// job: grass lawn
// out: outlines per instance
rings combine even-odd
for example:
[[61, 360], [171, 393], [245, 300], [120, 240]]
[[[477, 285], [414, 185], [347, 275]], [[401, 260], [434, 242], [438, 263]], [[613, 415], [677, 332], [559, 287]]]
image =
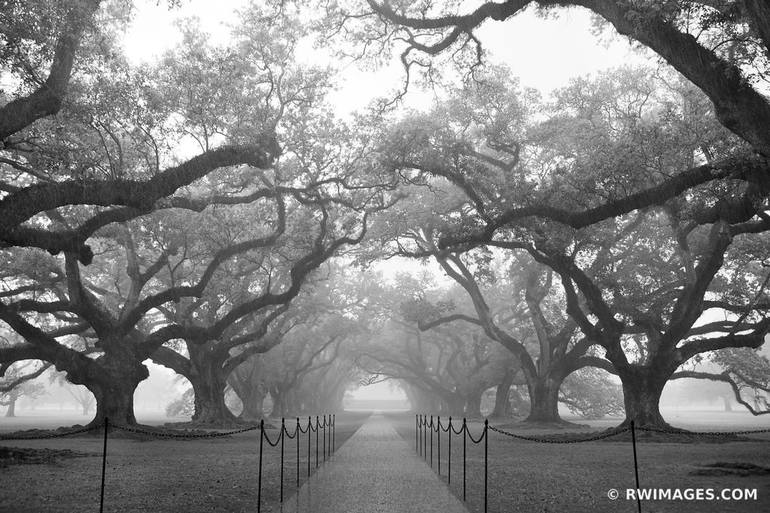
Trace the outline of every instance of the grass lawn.
[[[620, 499], [613, 501], [608, 498], [608, 489], [618, 489], [624, 498], [626, 488], [634, 488], [633, 448], [626, 439], [570, 444], [548, 444], [519, 441], [490, 431], [489, 450], [489, 511], [497, 513], [528, 512], [637, 512], [636, 501]], [[642, 502], [642, 512], [732, 512], [751, 513], [770, 510], [770, 474], [741, 476], [736, 474], [720, 475], [724, 470], [709, 469], [702, 466], [719, 462], [749, 463], [770, 469], [770, 441], [768, 435], [752, 435], [757, 441], [746, 441], [689, 443], [640, 441], [637, 445], [641, 488], [713, 488], [720, 491], [725, 488], [756, 489], [758, 500], [736, 502], [714, 501], [670, 501]], [[466, 477], [467, 507], [473, 513], [483, 512], [483, 444], [474, 446], [468, 441]], [[452, 449], [451, 490], [462, 499], [462, 438], [455, 436]], [[414, 417], [391, 417], [398, 421], [399, 433], [414, 446]], [[447, 483], [447, 434], [442, 434], [442, 479]], [[536, 437], [545, 431], [511, 429], [518, 433]], [[482, 424], [475, 422], [470, 424], [471, 432], [477, 438], [481, 432]], [[437, 438], [434, 432], [433, 467], [437, 472]], [[720, 427], [706, 421], [694, 423], [717, 431]], [[721, 426], [721, 430], [733, 430], [736, 426]], [[748, 425], [755, 429], [768, 426]]]
[[[109, 439], [106, 477], [105, 512], [174, 512], [197, 513], [220, 512], [255, 512], [257, 504], [258, 458], [259, 437], [257, 431], [216, 439], [192, 440], [156, 440], [142, 441], [115, 435]], [[96, 435], [47, 440], [1, 441], [0, 445], [13, 448], [54, 449], [67, 449], [87, 455], [61, 458], [52, 463], [0, 466], [0, 512], [22, 513], [98, 511], [101, 473], [102, 436]], [[272, 449], [265, 443], [262, 489], [262, 512], [279, 511], [280, 471], [280, 446]], [[337, 414], [336, 444], [338, 448], [353, 434], [368, 415], [360, 413]], [[285, 495], [290, 495], [296, 489], [296, 440], [286, 440], [284, 478]], [[307, 435], [302, 435], [300, 449], [300, 485], [307, 477]], [[312, 438], [311, 469], [315, 470], [315, 438]], [[273, 440], [277, 434], [277, 430], [267, 432]], [[288, 431], [293, 432], [295, 425], [289, 422]]]
[[[257, 503], [258, 433], [251, 432], [220, 439], [194, 440], [139, 440], [115, 436], [109, 439], [105, 507], [106, 512], [255, 512]], [[492, 433], [489, 442], [489, 511], [497, 513], [528, 512], [636, 512], [636, 501], [607, 499], [607, 491], [614, 488], [624, 495], [626, 488], [634, 488], [633, 451], [627, 439], [560, 445], [525, 442]], [[758, 500], [738, 502], [676, 501], [642, 502], [643, 512], [749, 512], [770, 511], [770, 474], [742, 476], [723, 469], [710, 469], [704, 465], [722, 462], [770, 467], [770, 442], [767, 434], [750, 441], [681, 443], [642, 440], [638, 445], [640, 485], [644, 488], [726, 488], [757, 489]], [[68, 449], [77, 453], [52, 462], [45, 452], [40, 464], [0, 466], [0, 512], [71, 512], [98, 511], [102, 437], [82, 436], [54, 440], [0, 442], [3, 447], [44, 449]], [[264, 446], [263, 511], [280, 511], [280, 449]], [[467, 507], [474, 513], [483, 512], [483, 445], [468, 444]], [[755, 429], [766, 427], [751, 419], [719, 425], [718, 417], [690, 417], [690, 424], [675, 423], [685, 428], [710, 430]], [[358, 428], [368, 414], [348, 413], [337, 416], [337, 449]], [[287, 498], [296, 488], [296, 441], [286, 440], [284, 485]], [[462, 498], [462, 439], [453, 439], [450, 489]], [[411, 445], [415, 444], [413, 415], [390, 415], [400, 434]], [[307, 479], [307, 439], [304, 434], [300, 446], [300, 485]], [[447, 481], [447, 434], [442, 435], [442, 480]], [[582, 430], [587, 433], [604, 428], [615, 421], [601, 421]], [[541, 430], [513, 430], [533, 437], [547, 433]], [[481, 423], [469, 424], [475, 437], [481, 433]], [[315, 467], [315, 437], [313, 441], [310, 469]], [[437, 441], [434, 434], [434, 472], [438, 454]]]

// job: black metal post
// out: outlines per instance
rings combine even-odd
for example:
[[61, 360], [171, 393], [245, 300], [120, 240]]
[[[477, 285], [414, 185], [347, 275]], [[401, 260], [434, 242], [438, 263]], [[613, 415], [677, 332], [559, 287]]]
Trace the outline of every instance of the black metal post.
[[429, 427], [430, 431], [430, 466], [432, 469], [433, 457], [433, 430], [434, 424], [433, 419], [433, 415], [431, 415], [431, 419]]
[[296, 419], [296, 428], [295, 432], [296, 438], [296, 487], [299, 488], [300, 472], [300, 421], [298, 416]]
[[427, 461], [427, 434], [426, 430], [427, 420], [427, 416], [423, 415], [421, 427], [422, 451], [421, 456], [423, 456], [424, 460]]
[[280, 471], [280, 502], [283, 503], [284, 477], [284, 455], [285, 437], [284, 435], [286, 430], [285, 425], [285, 418], [281, 418], [281, 430], [279, 435], [281, 443], [281, 448]]
[[418, 434], [419, 426], [419, 415], [415, 414], [415, 446], [416, 452], [419, 452]]
[[423, 454], [422, 433], [422, 425], [423, 423], [422, 414], [420, 414], [419, 419], [418, 432], [419, 450], [418, 452], [421, 457]]
[[630, 424], [632, 439], [634, 461], [635, 481], [637, 492], [636, 491], [637, 507], [638, 513], [641, 513], [641, 502], [638, 491], [640, 487], [639, 480], [637, 452], [635, 432], [635, 425], [634, 421], [631, 421]]
[[466, 418], [463, 418], [463, 426], [462, 430], [463, 434], [463, 501], [467, 500], [466, 499], [466, 463], [467, 445], [466, 441], [468, 432]]
[[453, 431], [452, 422], [452, 418], [450, 415], [449, 419], [448, 430], [448, 471], [447, 469], [448, 485], [452, 484], [451, 483], [451, 463], [452, 451], [451, 446]]
[[264, 436], [264, 418], [260, 422], [260, 432], [259, 455], [258, 480], [258, 503], [257, 512], [260, 513], [261, 511], [261, 495], [262, 473], [263, 446]]
[[105, 484], [106, 472], [106, 464], [107, 446], [108, 434], [109, 422], [108, 417], [104, 417], [104, 427], [103, 448], [102, 469], [101, 480], [100, 503], [100, 513], [103, 513], [104, 503]]
[[439, 477], [441, 474], [441, 428], [440, 415], [437, 418], [437, 470]]
[[310, 416], [308, 416], [308, 425], [307, 429], [308, 439], [307, 462], [307, 477], [309, 478], [311, 474], [311, 431], [312, 421]]
[[483, 435], [484, 439], [484, 512], [487, 513], [488, 501], [488, 442], [489, 438], [488, 431], [488, 419], [485, 419], [484, 426], [484, 431]]
[[316, 437], [315, 463], [316, 468], [318, 468], [318, 464], [319, 438], [320, 424], [319, 420], [319, 416], [317, 414], [316, 419], [316, 427], [315, 431]]
[[327, 416], [328, 415], [324, 414], [323, 431], [323, 460], [325, 463], [326, 459], [326, 451], [327, 445], [326, 441], [327, 435]]

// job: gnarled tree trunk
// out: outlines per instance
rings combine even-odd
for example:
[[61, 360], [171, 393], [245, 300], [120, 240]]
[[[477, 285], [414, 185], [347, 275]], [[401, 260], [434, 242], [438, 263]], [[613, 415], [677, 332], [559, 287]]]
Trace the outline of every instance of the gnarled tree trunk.
[[259, 420], [264, 417], [264, 403], [267, 393], [263, 388], [257, 386], [253, 387], [246, 387], [239, 390], [234, 388], [237, 394], [241, 400], [243, 405], [243, 409], [239, 416], [241, 419], [250, 421]]
[[621, 426], [627, 426], [632, 420], [636, 427], [651, 427], [661, 429], [672, 429], [670, 425], [664, 420], [660, 412], [659, 405], [662, 392], [671, 374], [667, 369], [654, 365], [644, 366], [626, 365], [617, 368], [619, 376], [622, 382], [624, 397], [625, 413], [626, 417]]
[[512, 414], [512, 410], [509, 399], [510, 391], [513, 381], [513, 373], [509, 371], [504, 374], [502, 382], [497, 385], [496, 389], [495, 402], [493, 411], [491, 414], [492, 417], [510, 417]]
[[466, 417], [471, 418], [481, 418], [481, 412], [480, 410], [481, 406], [481, 401], [484, 390], [473, 390], [468, 394], [466, 398], [465, 403], [464, 413]]
[[6, 409], [5, 417], [10, 418], [15, 417], [15, 410], [17, 398], [15, 395], [11, 395], [8, 401], [2, 404], [7, 406], [7, 411]]
[[549, 376], [544, 377], [537, 377], [534, 382], [528, 385], [528, 389], [530, 397], [530, 413], [524, 422], [543, 423], [561, 423], [562, 421], [558, 412], [558, 397], [559, 389], [563, 380], [556, 379]]

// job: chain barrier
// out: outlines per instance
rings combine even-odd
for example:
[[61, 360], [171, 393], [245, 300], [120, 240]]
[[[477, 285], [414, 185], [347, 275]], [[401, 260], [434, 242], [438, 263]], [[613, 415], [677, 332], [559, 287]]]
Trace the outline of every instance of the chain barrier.
[[[716, 437], [725, 436], [723, 437], [740, 436], [759, 434], [765, 434], [770, 433], [770, 429], [736, 431], [718, 432], [691, 432], [685, 431], [667, 430], [656, 428], [640, 427], [636, 427], [636, 431], [643, 431], [684, 436], [693, 436]], [[770, 441], [770, 439], [759, 439], [756, 441]]]
[[0, 435], [0, 441], [25, 440], [40, 440], [61, 438], [78, 434], [81, 434], [102, 429], [103, 425], [91, 425], [93, 426], [85, 427], [80, 429], [57, 433], [49, 433], [37, 435], [9, 434], [11, 435]]
[[334, 442], [336, 435], [336, 415], [324, 414], [322, 423], [318, 415], [313, 423], [312, 416], [308, 416], [307, 425], [303, 428], [299, 417], [296, 418], [296, 423], [293, 433], [290, 433], [286, 425], [286, 419], [282, 418], [278, 434], [275, 440], [271, 440], [264, 427], [264, 420], [259, 425], [260, 432], [258, 486], [257, 513], [261, 512], [263, 461], [263, 444], [265, 440], [270, 447], [276, 447], [280, 444], [280, 502], [283, 503], [284, 497], [285, 465], [285, 439], [296, 439], [295, 451], [296, 455], [296, 473], [295, 484], [298, 489], [300, 485], [300, 456], [301, 434], [307, 434], [307, 478], [311, 476], [311, 443], [312, 437], [311, 433], [315, 432], [316, 445], [315, 450], [315, 459], [316, 469], [319, 465], [319, 434], [323, 429], [323, 462], [334, 452]]
[[307, 455], [307, 476], [310, 477], [311, 441], [311, 432], [316, 432], [316, 468], [318, 467], [319, 431], [323, 429], [323, 461], [330, 457], [336, 447], [336, 415], [323, 414], [323, 424], [317, 415], [314, 428], [310, 415], [305, 429], [301, 426], [299, 417], [296, 418], [296, 426], [292, 434], [287, 430], [285, 418], [281, 418], [281, 424], [277, 437], [272, 441], [265, 428], [265, 423], [262, 419], [259, 425], [225, 432], [205, 433], [174, 433], [136, 428], [112, 423], [105, 416], [103, 424], [96, 424], [80, 429], [63, 432], [38, 435], [26, 435], [22, 434], [0, 435], [0, 440], [40, 440], [60, 438], [96, 431], [103, 430], [102, 464], [99, 512], [103, 513], [107, 463], [108, 435], [111, 429], [130, 433], [146, 435], [163, 439], [207, 439], [218, 438], [251, 431], [260, 430], [257, 511], [261, 512], [263, 462], [264, 442], [273, 447], [281, 446], [280, 479], [280, 500], [283, 504], [284, 489], [285, 439], [296, 439], [296, 488], [300, 486], [300, 434], [308, 434]]
[[260, 429], [260, 425], [247, 427], [241, 429], [224, 432], [198, 433], [180, 433], [157, 431], [146, 430], [139, 428], [111, 424], [111, 427], [117, 430], [138, 434], [146, 435], [158, 438], [185, 439], [197, 439], [218, 438], [246, 432], [253, 431]]
[[[640, 431], [683, 436], [710, 437], [727, 437], [770, 433], [770, 429], [718, 432], [689, 432], [646, 427], [636, 427], [633, 422], [626, 426], [595, 435], [572, 439], [546, 438], [521, 435], [490, 426], [486, 419], [483, 429], [479, 437], [474, 437], [468, 428], [467, 419], [463, 417], [462, 428], [455, 429], [451, 416], [446, 425], [442, 426], [441, 416], [436, 417], [418, 414], [415, 419], [415, 447], [417, 452], [433, 469], [433, 432], [438, 434], [437, 447], [438, 452], [437, 467], [438, 476], [441, 476], [441, 433], [447, 433], [448, 450], [447, 463], [447, 484], [451, 486], [452, 466], [452, 435], [463, 436], [463, 502], [467, 499], [466, 481], [467, 463], [467, 440], [474, 444], [484, 444], [484, 513], [488, 509], [488, 456], [489, 430], [511, 438], [530, 442], [550, 444], [569, 444], [598, 441], [618, 436], [630, 432], [633, 452], [636, 487], [640, 488], [638, 469], [636, 432]], [[641, 513], [641, 501], [637, 500], [637, 509]], [[756, 441], [770, 441], [770, 439], [756, 439]]]
[[610, 432], [604, 433], [594, 436], [577, 439], [571, 439], [567, 440], [563, 439], [543, 438], [532, 437], [520, 435], [489, 426], [490, 430], [512, 438], [539, 443], [554, 444], [569, 444], [595, 441], [610, 438], [629, 431], [631, 429], [627, 427]]

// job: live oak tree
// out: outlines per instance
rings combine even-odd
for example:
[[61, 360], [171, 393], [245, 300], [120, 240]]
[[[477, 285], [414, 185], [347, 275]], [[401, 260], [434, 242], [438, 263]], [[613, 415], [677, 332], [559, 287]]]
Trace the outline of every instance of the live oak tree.
[[[174, 158], [161, 149], [180, 140], [164, 131], [170, 121], [193, 114], [172, 104], [173, 90], [161, 80], [125, 91], [97, 78], [104, 68], [84, 70], [78, 96], [69, 96], [73, 104], [62, 124], [76, 151], [63, 160], [42, 157], [59, 151], [55, 125], [42, 126], [42, 149], [17, 146], [23, 154], [9, 163], [7, 195], [0, 200], [5, 244], [4, 292], [0, 318], [23, 338], [25, 342], [2, 350], [0, 360], [6, 363], [35, 357], [55, 364], [74, 383], [86, 385], [97, 398], [96, 424], [107, 416], [122, 424], [134, 424], [132, 397], [136, 385], [148, 375], [142, 362], [167, 342], [182, 339], [202, 344], [221, 338], [233, 324], [247, 321], [252, 314], [282, 306], [298, 294], [305, 277], [343, 245], [361, 241], [370, 208], [382, 208], [388, 200], [377, 192], [381, 180], [353, 166], [329, 168], [328, 162], [339, 156], [316, 152], [314, 159], [300, 160], [305, 153], [292, 148], [279, 170], [273, 165], [280, 151], [273, 136], [279, 121], [290, 118], [298, 128], [283, 133], [306, 135], [305, 142], [318, 141], [316, 116], [303, 115], [316, 98], [308, 83], [297, 91], [275, 80], [269, 65], [261, 76], [240, 83], [240, 94], [242, 115], [263, 98], [253, 124], [245, 125], [240, 118], [225, 118], [216, 134], [224, 144], [180, 164], [164, 167], [163, 162]], [[167, 305], [202, 297], [229, 264], [269, 250], [280, 238], [291, 239], [290, 264], [242, 303], [217, 316], [209, 325], [196, 325], [163, 320], [162, 311]], [[233, 231], [223, 238], [199, 239], [188, 245], [180, 228], [201, 227], [213, 217], [230, 218]], [[133, 80], [150, 80], [117, 62], [108, 62]], [[35, 169], [36, 163], [58, 162], [56, 169]], [[78, 335], [86, 343], [78, 348], [69, 340]], [[189, 125], [195, 130], [207, 130], [193, 119]], [[260, 94], [279, 89], [278, 99]], [[335, 135], [333, 125], [326, 124], [327, 138]], [[190, 238], [208, 235], [201, 229]], [[254, 55], [245, 52], [240, 63]], [[52, 257], [35, 247], [60, 256]], [[191, 256], [182, 249], [195, 249]]]
[[[557, 94], [557, 112], [562, 114], [539, 124], [519, 115], [495, 126], [488, 118], [471, 117], [465, 122], [450, 115], [420, 125], [403, 123], [394, 132], [395, 148], [388, 163], [401, 171], [431, 176], [434, 190], [444, 177], [451, 185], [444, 208], [432, 217], [431, 245], [406, 251], [414, 256], [436, 255], [445, 259], [478, 246], [529, 251], [536, 261], [556, 271], [565, 290], [567, 311], [582, 331], [587, 343], [604, 346], [609, 360], [624, 382], [627, 421], [665, 426], [656, 406], [660, 391], [677, 367], [697, 354], [721, 347], [755, 346], [761, 344], [768, 326], [759, 303], [747, 306], [747, 298], [723, 305], [727, 311], [737, 311], [743, 303], [748, 314], [723, 332], [714, 323], [699, 331], [693, 326], [706, 308], [706, 294], [718, 293], [719, 284], [710, 285], [720, 271], [733, 238], [753, 238], [767, 229], [767, 184], [760, 179], [748, 182], [740, 178], [709, 180], [683, 194], [669, 183], [662, 191], [666, 204], [661, 210], [641, 209], [637, 214], [619, 215], [646, 206], [631, 199], [628, 191], [648, 191], [646, 183], [665, 183], [683, 169], [692, 170], [695, 161], [713, 162], [741, 158], [743, 147], [714, 127], [697, 96], [680, 89], [650, 89], [651, 84], [626, 73], [622, 88], [606, 76], [586, 88], [580, 80]], [[650, 353], [629, 361], [622, 350], [628, 338], [649, 340]], [[507, 112], [499, 107], [512, 102], [500, 94], [491, 96], [507, 101], [480, 102], [490, 113]], [[495, 133], [508, 136], [506, 145], [488, 144]], [[605, 297], [615, 283], [623, 283], [613, 295], [618, 304]], [[654, 301], [642, 291], [654, 295], [655, 282], [661, 287], [659, 300]], [[471, 102], [481, 97], [473, 90], [464, 93]], [[687, 352], [677, 345], [689, 341]], [[663, 269], [671, 274], [663, 283]]]
[[426, 403], [435, 405], [439, 411], [478, 417], [483, 393], [491, 387], [499, 385], [518, 370], [516, 359], [506, 350], [487, 337], [475, 326], [463, 324], [448, 326], [437, 326], [426, 331], [420, 329], [417, 324], [453, 306], [455, 300], [462, 299], [457, 290], [435, 296], [439, 292], [429, 293], [424, 289], [425, 283], [402, 275], [395, 283], [381, 290], [382, 299], [373, 305], [373, 309], [381, 310], [374, 336], [365, 344], [361, 344], [354, 352], [356, 362], [363, 371], [381, 380], [391, 380], [403, 383], [414, 408]]
[[242, 408], [238, 418], [244, 421], [250, 421], [261, 420], [264, 416], [265, 400], [268, 393], [264, 380], [266, 373], [262, 355], [253, 355], [232, 371], [228, 378], [228, 384], [241, 401]]
[[556, 10], [567, 7], [581, 7], [589, 10], [617, 32], [649, 48], [706, 94], [714, 105], [714, 112], [722, 124], [747, 142], [760, 154], [770, 157], [770, 139], [765, 128], [770, 120], [770, 104], [761, 87], [766, 78], [770, 53], [770, 9], [760, 0], [715, 1], [707, 0], [652, 0], [630, 1], [596, 0], [506, 0], [498, 2], [477, 2], [473, 5], [457, 1], [411, 3], [368, 0], [344, 4], [337, 14], [339, 23], [359, 23], [357, 35], [368, 34], [370, 42], [365, 51], [379, 51], [397, 46], [406, 67], [430, 66], [430, 56], [454, 54], [457, 63], [465, 67], [477, 65], [483, 61], [483, 43], [474, 32], [485, 22], [504, 22], [531, 6]]
[[3, 372], [0, 378], [0, 406], [7, 406], [5, 417], [16, 417], [16, 403], [20, 398], [25, 397], [29, 399], [33, 399], [43, 393], [44, 389], [43, 385], [33, 381], [42, 375], [50, 366], [50, 364], [42, 364], [32, 361], [25, 361], [6, 366], [1, 369]]
[[[171, 112], [160, 93], [161, 84], [146, 70], [128, 68], [113, 36], [127, 20], [128, 3], [116, 6], [93, 2], [66, 2], [54, 7], [45, 2], [13, 3], [3, 9], [7, 56], [4, 71], [14, 76], [17, 87], [0, 113], [0, 125], [4, 125], [1, 187], [5, 194], [0, 201], [0, 237], [7, 246], [38, 247], [54, 253], [72, 251], [84, 265], [93, 260], [93, 252], [86, 241], [96, 230], [112, 222], [125, 221], [155, 210], [157, 201], [217, 169], [235, 165], [269, 166], [280, 151], [271, 128], [229, 141], [183, 162], [173, 161], [161, 134]], [[41, 80], [47, 63], [51, 63], [47, 80]], [[23, 20], [40, 20], [36, 26]], [[131, 155], [139, 157], [138, 161], [129, 161]]]
[[[497, 266], [483, 263], [474, 265], [474, 260], [485, 257], [476, 251], [464, 255], [444, 254], [435, 257], [442, 268], [468, 295], [473, 306], [473, 314], [453, 313], [421, 321], [420, 328], [425, 329], [451, 322], [466, 322], [480, 327], [486, 335], [508, 349], [517, 358], [526, 384], [530, 405], [527, 422], [540, 423], [561, 423], [557, 405], [564, 396], [559, 394], [564, 380], [574, 372], [588, 366], [600, 367], [614, 373], [612, 363], [589, 352], [594, 343], [590, 338], [579, 336], [577, 322], [565, 314], [563, 298], [554, 293], [553, 272], [525, 258], [516, 258]], [[483, 281], [494, 281], [494, 290], [488, 285], [484, 287]], [[434, 243], [423, 240], [418, 242], [429, 246]], [[494, 267], [508, 267], [497, 271]]]
[[273, 401], [272, 417], [282, 417], [308, 411], [313, 406], [306, 401], [312, 398], [302, 396], [300, 387], [302, 380], [311, 373], [333, 365], [338, 358], [341, 345], [351, 332], [351, 326], [345, 326], [345, 323], [317, 327], [301, 326], [286, 335], [283, 342], [264, 356], [268, 371], [265, 377], [266, 386]]
[[[470, 192], [468, 213], [474, 221], [443, 237], [440, 248], [482, 244], [497, 232], [534, 218], [551, 220], [578, 229], [606, 219], [665, 202], [710, 182], [738, 180], [761, 196], [767, 188], [767, 157], [770, 146], [765, 127], [770, 113], [770, 106], [762, 87], [768, 68], [767, 10], [756, 0], [727, 2], [667, 0], [620, 2], [605, 0], [567, 1], [514, 0], [495, 2], [428, 1], [419, 3], [352, 0], [331, 5], [325, 22], [330, 34], [343, 36], [348, 43], [358, 43], [355, 56], [380, 62], [390, 51], [397, 50], [406, 69], [407, 79], [419, 69], [432, 81], [450, 61], [469, 80], [487, 83], [489, 66], [477, 30], [483, 23], [510, 19], [529, 6], [558, 10], [563, 7], [579, 6], [594, 11], [601, 26], [613, 26], [615, 30], [658, 53], [708, 101], [705, 116], [720, 124], [742, 140], [750, 151], [729, 152], [681, 161], [675, 168], [658, 175], [649, 175], [589, 204], [566, 208], [558, 196], [530, 194], [513, 201], [489, 202], [484, 189], [474, 186], [472, 174], [439, 165], [426, 165], [420, 169], [433, 176], [442, 176]], [[481, 151], [477, 144], [473, 150], [506, 165], [513, 171], [526, 137], [495, 141]], [[620, 158], [607, 173], [627, 177], [634, 163]], [[510, 173], [509, 182], [525, 184], [537, 183], [536, 177]], [[566, 179], [557, 172], [571, 162], [552, 162], [552, 179], [557, 182]], [[468, 151], [448, 150], [447, 157], [469, 158]], [[615, 86], [624, 87], [621, 74]], [[493, 111], [498, 106], [492, 101], [488, 105]], [[543, 169], [536, 172], [548, 181]], [[508, 87], [515, 95], [516, 87]]]

